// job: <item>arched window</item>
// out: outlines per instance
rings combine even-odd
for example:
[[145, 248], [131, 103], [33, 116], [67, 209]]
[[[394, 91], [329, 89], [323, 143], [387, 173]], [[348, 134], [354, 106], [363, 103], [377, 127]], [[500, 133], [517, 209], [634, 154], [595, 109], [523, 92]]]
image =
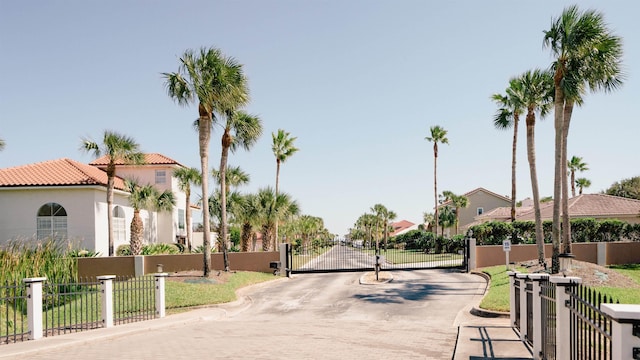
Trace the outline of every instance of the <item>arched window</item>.
[[56, 239], [67, 239], [67, 214], [65, 209], [60, 204], [54, 203], [48, 203], [39, 208], [37, 215], [37, 236], [38, 240], [41, 240], [49, 238]]
[[126, 243], [126, 227], [124, 209], [120, 206], [115, 206], [112, 213], [113, 217], [113, 225], [114, 239], [114, 243]]

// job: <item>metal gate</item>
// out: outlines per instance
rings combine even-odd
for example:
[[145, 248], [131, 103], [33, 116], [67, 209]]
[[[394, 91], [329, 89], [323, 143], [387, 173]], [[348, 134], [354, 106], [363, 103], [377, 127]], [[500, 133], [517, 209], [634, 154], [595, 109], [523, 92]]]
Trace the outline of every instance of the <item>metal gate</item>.
[[374, 271], [377, 263], [380, 271], [391, 270], [406, 270], [440, 268], [455, 268], [468, 271], [468, 240], [464, 239], [458, 246], [446, 248], [447, 247], [421, 249], [385, 248], [374, 243], [370, 244], [360, 241], [346, 241], [342, 240], [321, 244], [317, 243], [297, 246], [287, 245], [287, 259], [286, 270], [290, 273], [337, 272]]

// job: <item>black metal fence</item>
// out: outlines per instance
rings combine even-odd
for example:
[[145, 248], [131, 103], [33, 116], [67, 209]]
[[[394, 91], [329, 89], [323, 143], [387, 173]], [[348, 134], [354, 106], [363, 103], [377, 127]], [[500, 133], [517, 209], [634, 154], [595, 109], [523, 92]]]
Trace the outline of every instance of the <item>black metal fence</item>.
[[533, 283], [531, 279], [525, 279], [525, 285], [526, 305], [527, 327], [525, 335], [525, 339], [530, 343], [534, 342], [533, 341]]
[[548, 280], [540, 280], [541, 313], [541, 339], [542, 337], [541, 352], [541, 359], [556, 360], [556, 286]]
[[520, 319], [521, 307], [520, 294], [521, 280], [516, 278], [514, 280], [515, 297], [514, 300], [515, 320], [514, 324], [515, 328], [519, 330], [519, 331], [523, 331], [522, 330], [520, 326]]
[[43, 324], [44, 336], [50, 336], [83, 331], [102, 327], [101, 304], [101, 294], [100, 283], [94, 280], [85, 279], [81, 279], [77, 282], [64, 284], [48, 283], [43, 283]]
[[467, 262], [466, 242], [462, 242], [462, 246], [450, 247], [408, 249], [404, 247], [387, 248], [374, 242], [354, 241], [339, 241], [334, 242], [289, 246], [287, 260], [288, 269], [293, 273], [314, 272], [363, 271], [374, 270], [378, 263], [380, 270], [411, 269], [442, 268], [456, 268], [465, 269]]
[[26, 285], [21, 281], [7, 281], [3, 284], [0, 284], [0, 344], [6, 344], [26, 340], [29, 334], [26, 315], [27, 307]]
[[570, 296], [570, 304], [567, 304], [571, 313], [570, 327], [571, 331], [571, 359], [612, 359], [611, 348], [611, 318], [600, 310], [600, 304], [605, 303], [614, 303], [613, 299], [585, 286], [580, 285], [566, 288]]
[[155, 288], [156, 280], [154, 276], [144, 276], [140, 277], [116, 277], [113, 284], [114, 324], [122, 324], [153, 319], [156, 317], [155, 301]]

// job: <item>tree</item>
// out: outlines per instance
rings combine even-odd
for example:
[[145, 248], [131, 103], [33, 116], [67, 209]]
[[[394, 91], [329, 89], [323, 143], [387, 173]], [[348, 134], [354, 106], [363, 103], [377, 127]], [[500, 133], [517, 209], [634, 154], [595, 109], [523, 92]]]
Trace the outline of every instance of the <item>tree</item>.
[[[544, 45], [549, 47], [555, 59], [553, 64], [554, 72], [554, 118], [555, 140], [554, 198], [552, 234], [553, 250], [552, 272], [559, 272], [559, 247], [561, 236], [565, 253], [571, 253], [570, 234], [571, 234], [568, 210], [567, 143], [570, 122], [574, 105], [581, 105], [583, 96], [588, 88], [593, 91], [600, 90], [609, 91], [614, 90], [622, 84], [622, 74], [621, 69], [622, 47], [621, 39], [610, 32], [601, 13], [594, 10], [581, 11], [575, 5], [564, 9], [561, 15], [552, 21], [551, 29], [544, 32]], [[563, 210], [562, 227], [560, 223], [561, 205]]]
[[[524, 110], [520, 97], [512, 95], [517, 91], [507, 91], [507, 95], [493, 94], [492, 98], [500, 107], [494, 117], [494, 125], [497, 129], [504, 130], [513, 128], [511, 176], [512, 180], [511, 203], [511, 222], [515, 221], [516, 215], [516, 175], [517, 143], [519, 119]], [[511, 79], [509, 89], [515, 89], [518, 85], [515, 79]]]
[[223, 132], [221, 140], [222, 148], [220, 162], [220, 175], [221, 211], [220, 236], [222, 244], [225, 271], [229, 271], [229, 263], [226, 243], [227, 235], [227, 213], [226, 208], [227, 204], [226, 199], [226, 179], [227, 163], [229, 151], [233, 153], [240, 147], [248, 151], [258, 140], [262, 134], [263, 128], [260, 118], [240, 110], [230, 107], [225, 112], [225, 116], [226, 122], [223, 126]]
[[201, 183], [201, 175], [198, 169], [192, 167], [192, 168], [181, 167], [173, 171], [173, 175], [178, 179], [178, 187], [185, 192], [186, 203], [185, 214], [185, 220], [187, 227], [187, 248], [190, 253], [192, 250], [192, 229], [191, 225], [192, 221], [191, 203], [190, 199], [191, 195], [191, 184], [200, 185]]
[[143, 209], [159, 211], [171, 211], [176, 204], [176, 200], [172, 191], [166, 190], [161, 193], [152, 185], [148, 184], [143, 186], [138, 185], [135, 181], [127, 180], [125, 185], [129, 193], [129, 201], [134, 210], [133, 218], [130, 227], [130, 249], [132, 255], [140, 255], [142, 250], [144, 229], [143, 222], [140, 216], [140, 210]]
[[441, 236], [444, 236], [444, 231], [445, 229], [453, 226], [457, 224], [456, 212], [452, 206], [446, 205], [442, 206], [442, 210], [439, 214], [438, 220], [438, 224], [441, 225], [442, 230], [441, 231]]
[[425, 137], [426, 141], [433, 142], [434, 162], [434, 194], [435, 214], [434, 218], [438, 220], [434, 222], [434, 233], [437, 237], [437, 228], [439, 220], [438, 209], [438, 203], [437, 180], [437, 167], [438, 147], [438, 143], [448, 144], [447, 132], [448, 131], [437, 125], [430, 128], [430, 135], [432, 136]]
[[0, 151], [1, 151], [5, 148], [6, 144], [4, 140], [2, 139], [0, 139]]
[[450, 201], [454, 208], [455, 214], [455, 234], [457, 235], [459, 232], [459, 220], [460, 212], [462, 208], [467, 208], [469, 205], [469, 200], [467, 196], [461, 195], [457, 195], [450, 191], [444, 191], [443, 194], [446, 200], [444, 201]]
[[81, 149], [86, 152], [92, 152], [96, 158], [105, 156], [107, 161], [106, 171], [107, 177], [107, 208], [109, 256], [114, 256], [113, 215], [113, 204], [114, 182], [116, 175], [116, 163], [129, 164], [140, 164], [144, 163], [144, 154], [140, 152], [139, 145], [133, 138], [111, 131], [105, 131], [103, 135], [103, 140], [100, 144], [89, 139], [82, 139]]
[[516, 97], [517, 95], [527, 111], [525, 121], [526, 125], [527, 153], [534, 206], [535, 235], [538, 254], [538, 260], [540, 264], [545, 264], [544, 245], [544, 235], [540, 209], [540, 201], [536, 162], [535, 138], [536, 112], [543, 118], [546, 116], [550, 109], [553, 93], [553, 86], [551, 73], [537, 69], [531, 71], [527, 71], [515, 80], [516, 86], [511, 89]]
[[630, 178], [626, 179], [616, 182], [609, 187], [605, 192], [606, 194], [616, 196], [640, 200], [640, 176]]
[[423, 223], [428, 225], [426, 230], [430, 230], [432, 228], [435, 217], [433, 213], [427, 212], [423, 212]]
[[273, 238], [275, 225], [276, 221], [281, 220], [291, 215], [297, 215], [299, 212], [299, 206], [297, 202], [291, 199], [290, 195], [285, 193], [281, 193], [276, 196], [274, 189], [270, 187], [266, 187], [259, 190], [257, 194], [256, 204], [258, 209], [263, 238], [263, 251], [270, 251]]
[[[228, 194], [232, 187], [237, 187], [248, 184], [250, 181], [250, 175], [243, 170], [238, 166], [227, 166], [227, 170], [225, 173], [225, 190]], [[211, 173], [214, 179], [219, 186], [221, 183], [220, 171], [216, 169], [212, 169]]]
[[[199, 138], [199, 151], [201, 163], [202, 196], [206, 197], [209, 193], [208, 186], [208, 169], [209, 147], [212, 126], [215, 119], [214, 113], [223, 114], [229, 110], [243, 105], [248, 102], [247, 82], [241, 65], [232, 57], [226, 57], [219, 49], [213, 48], [202, 48], [198, 51], [187, 49], [180, 59], [180, 66], [178, 72], [162, 74], [165, 79], [165, 85], [168, 95], [180, 105], [185, 106], [197, 103], [199, 116], [197, 122]], [[210, 215], [207, 206], [203, 206], [202, 214], [204, 231], [203, 236], [203, 271], [205, 278], [210, 275], [211, 260]]]
[[576, 171], [582, 172], [590, 169], [586, 166], [589, 164], [583, 162], [581, 157], [573, 156], [568, 163], [568, 169], [570, 173], [570, 181], [571, 185], [572, 197], [575, 197], [575, 188], [576, 182], [575, 175]]
[[589, 179], [585, 178], [579, 178], [575, 180], [575, 185], [578, 186], [579, 190], [579, 195], [582, 195], [583, 191], [583, 188], [587, 188], [591, 186], [591, 182]]
[[397, 216], [396, 213], [388, 209], [382, 204], [376, 204], [370, 209], [382, 224], [383, 237], [384, 241], [384, 249], [386, 253], [388, 245], [389, 229], [390, 225], [390, 221], [394, 220]]
[[257, 196], [254, 194], [241, 195], [241, 201], [231, 203], [231, 210], [236, 220], [240, 224], [241, 230], [240, 248], [243, 253], [249, 251], [250, 243], [254, 235], [256, 229], [259, 225], [260, 220], [259, 215], [259, 208], [257, 202]]
[[[272, 150], [276, 159], [276, 175], [275, 192], [277, 197], [279, 190], [279, 176], [281, 163], [283, 163], [291, 156], [299, 150], [299, 149], [294, 146], [294, 141], [298, 138], [294, 137], [290, 137], [290, 133], [286, 132], [282, 129], [278, 129], [277, 133], [272, 133]], [[278, 223], [276, 223], [275, 230], [275, 238], [277, 243], [278, 237]]]

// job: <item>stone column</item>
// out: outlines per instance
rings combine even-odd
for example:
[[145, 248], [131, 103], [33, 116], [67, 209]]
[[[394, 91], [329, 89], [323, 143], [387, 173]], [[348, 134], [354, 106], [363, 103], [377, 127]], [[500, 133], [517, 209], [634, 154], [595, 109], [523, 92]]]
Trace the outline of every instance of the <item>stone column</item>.
[[634, 304], [601, 304], [600, 307], [603, 312], [612, 318], [611, 335], [611, 351], [612, 359], [635, 359], [640, 353], [640, 305]]
[[113, 275], [105, 275], [103, 276], [98, 276], [96, 280], [99, 280], [101, 284], [102, 298], [102, 321], [105, 328], [114, 327], [113, 294], [113, 280], [117, 276]]
[[42, 327], [43, 319], [42, 307], [43, 299], [43, 283], [46, 279], [46, 277], [38, 277], [34, 278], [26, 278], [22, 280], [26, 284], [27, 290], [27, 316], [29, 335], [29, 339], [36, 340], [43, 337], [43, 325]]
[[533, 295], [532, 299], [533, 303], [532, 309], [533, 313], [532, 315], [533, 323], [533, 334], [529, 334], [533, 342], [533, 354], [535, 358], [538, 358], [542, 350], [543, 343], [542, 334], [542, 300], [540, 296], [540, 292], [541, 288], [540, 283], [548, 279], [550, 275], [546, 274], [536, 273], [534, 274], [530, 274], [529, 277], [532, 281], [532, 289]]
[[571, 313], [566, 304], [570, 299], [570, 294], [566, 293], [566, 288], [580, 284], [583, 280], [578, 277], [573, 277], [551, 276], [548, 280], [556, 285], [556, 359], [570, 359], [571, 352], [570, 346], [571, 342], [570, 321]]

